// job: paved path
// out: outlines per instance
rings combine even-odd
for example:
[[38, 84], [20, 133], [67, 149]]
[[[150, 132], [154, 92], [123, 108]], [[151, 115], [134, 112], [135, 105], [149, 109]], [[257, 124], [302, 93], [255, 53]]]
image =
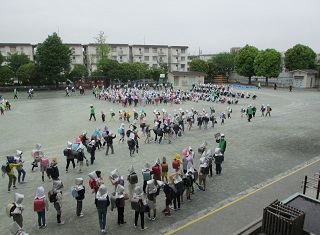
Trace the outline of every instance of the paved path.
[[[97, 160], [94, 165], [84, 169], [84, 173], [79, 174], [71, 169], [67, 175], [65, 171], [65, 159], [62, 155], [62, 151], [65, 147], [67, 141], [72, 141], [86, 129], [90, 135], [96, 127], [104, 127], [100, 117], [101, 110], [108, 112], [112, 107], [115, 112], [123, 107], [99, 100], [95, 100], [87, 91], [87, 96], [64, 97], [64, 92], [37, 92], [33, 100], [27, 100], [25, 96], [18, 100], [11, 100], [14, 108], [0, 117], [0, 126], [1, 140], [0, 144], [1, 156], [12, 155], [16, 149], [24, 150], [25, 166], [27, 173], [27, 184], [19, 185], [18, 192], [25, 194], [24, 207], [25, 205], [24, 219], [25, 229], [31, 234], [59, 234], [63, 233], [72, 234], [100, 234], [97, 213], [93, 205], [93, 195], [86, 193], [86, 198], [84, 202], [84, 217], [80, 219], [75, 216], [76, 201], [70, 195], [69, 188], [74, 182], [74, 178], [81, 176], [85, 179], [85, 183], [88, 189], [88, 173], [94, 170], [101, 170], [103, 175], [106, 179], [114, 168], [118, 168], [122, 175], [126, 175], [131, 163], [139, 173], [146, 161], [152, 163], [163, 156], [172, 159], [173, 155], [190, 145], [195, 149], [206, 139], [209, 143], [209, 147], [214, 149], [217, 145], [213, 140], [213, 135], [218, 132], [224, 132], [228, 143], [222, 175], [208, 180], [208, 189], [205, 193], [197, 191], [192, 202], [184, 203], [181, 210], [173, 213], [172, 218], [165, 218], [163, 214], [158, 213], [156, 222], [146, 221], [147, 230], [143, 232], [133, 228], [133, 220], [134, 214], [128, 202], [125, 211], [125, 218], [128, 223], [120, 228], [116, 223], [116, 212], [108, 212], [107, 221], [107, 234], [115, 234], [119, 231], [123, 234], [136, 234], [140, 233], [153, 234], [160, 234], [179, 227], [182, 223], [193, 220], [199, 211], [202, 215], [213, 210], [213, 206], [226, 200], [228, 202], [252, 187], [259, 185], [318, 156], [319, 142], [319, 91], [295, 91], [291, 93], [285, 90], [274, 91], [270, 89], [254, 90], [249, 89], [243, 91], [256, 92], [258, 100], [246, 99], [240, 99], [239, 105], [232, 105], [233, 110], [232, 119], [226, 120], [225, 126], [218, 125], [213, 129], [205, 131], [193, 128], [190, 132], [186, 131], [183, 136], [170, 145], [166, 142], [160, 145], [155, 143], [145, 144], [140, 141], [141, 150], [134, 158], [130, 158], [128, 149], [126, 144], [120, 144], [115, 140], [115, 155], [104, 156], [104, 150], [95, 152]], [[47, 217], [48, 229], [37, 231], [37, 217], [32, 208], [32, 201], [37, 187], [43, 185], [46, 190], [51, 189], [52, 183], [47, 181], [42, 184], [40, 172], [31, 173], [31, 151], [38, 142], [42, 144], [42, 149], [49, 158], [54, 156], [58, 158], [61, 178], [65, 186], [64, 193], [64, 206], [62, 219], [66, 220], [66, 224], [62, 226], [56, 225], [55, 211], [51, 204]], [[0, 179], [0, 202], [3, 208], [0, 212], [1, 218], [0, 222], [1, 234], [7, 234], [6, 230], [11, 221], [5, 214], [5, 205], [13, 199], [13, 193], [7, 193], [8, 178]], [[246, 107], [250, 103], [255, 104], [259, 110], [261, 104], [270, 104], [273, 110], [270, 117], [260, 117], [259, 112], [250, 124], [240, 116], [240, 106]], [[211, 102], [188, 103], [174, 107], [152, 106], [144, 107], [148, 115], [147, 120], [151, 123], [151, 114], [154, 108], [165, 109], [171, 112], [175, 109], [195, 109], [210, 108]], [[89, 107], [91, 103], [95, 105], [97, 122], [89, 121]], [[107, 121], [106, 125], [115, 133], [120, 123]], [[226, 109], [227, 104], [214, 104], [217, 114]], [[161, 192], [157, 206], [160, 212], [164, 206], [164, 196]], [[107, 186], [110, 193], [113, 189], [107, 179]], [[11, 98], [12, 94], [3, 94], [5, 98]], [[195, 159], [195, 166], [199, 167], [199, 162]]]

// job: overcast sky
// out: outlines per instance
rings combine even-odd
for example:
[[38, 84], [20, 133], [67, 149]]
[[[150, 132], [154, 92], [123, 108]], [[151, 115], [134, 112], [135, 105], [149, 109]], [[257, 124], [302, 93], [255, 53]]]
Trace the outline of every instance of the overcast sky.
[[0, 0], [0, 7], [1, 16], [0, 25], [0, 43], [30, 43], [35, 44], [43, 41], [54, 32], [58, 32], [64, 43], [76, 43], [85, 44], [94, 42], [94, 37], [98, 35], [99, 31], [104, 31], [107, 36], [107, 43], [140, 44], [188, 46], [190, 55], [199, 54], [199, 46], [203, 54], [216, 53], [229, 51], [231, 47], [252, 45], [260, 49], [273, 48], [281, 52], [286, 50], [299, 43], [311, 47], [316, 53], [320, 53], [320, 32], [319, 28], [320, 18], [320, 0], [169, 0], [69, 0]]

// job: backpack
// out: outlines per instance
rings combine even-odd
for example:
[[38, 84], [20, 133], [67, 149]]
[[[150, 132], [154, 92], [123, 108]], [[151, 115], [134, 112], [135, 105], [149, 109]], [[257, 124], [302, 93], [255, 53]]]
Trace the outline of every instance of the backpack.
[[89, 153], [93, 152], [92, 151], [93, 146], [90, 144], [88, 145], [87, 146], [87, 152]]
[[123, 176], [120, 176], [119, 183], [120, 185], [124, 186], [124, 181]]
[[56, 202], [57, 200], [56, 195], [57, 197], [57, 193], [53, 193], [55, 192], [52, 190], [51, 190], [48, 192], [48, 196], [50, 203]]
[[156, 165], [152, 167], [152, 170], [153, 174], [160, 174], [160, 167], [157, 165]]
[[11, 214], [16, 208], [16, 207], [15, 203], [9, 203], [6, 207], [6, 213], [8, 217], [12, 217], [12, 214]]
[[138, 183], [138, 177], [136, 173], [134, 172], [130, 174], [129, 177], [129, 181], [131, 184], [135, 184]]
[[42, 157], [41, 160], [41, 166], [44, 166], [42, 167], [47, 166], [49, 165], [49, 159], [46, 157]]
[[43, 197], [42, 199], [36, 198], [34, 200], [34, 211], [43, 211], [45, 209], [45, 205]]
[[177, 160], [173, 160], [172, 165], [173, 168], [175, 169], [179, 169], [180, 167], [180, 162]]
[[176, 184], [175, 185], [176, 188], [178, 193], [181, 195], [182, 195], [185, 189], [185, 186], [183, 181], [181, 181]]
[[51, 178], [55, 178], [54, 179], [59, 177], [59, 172], [57, 167], [55, 166], [53, 167], [51, 167]]
[[167, 163], [163, 163], [161, 164], [162, 168], [162, 172], [168, 172], [168, 164]]
[[139, 203], [140, 199], [138, 198], [132, 198], [131, 201], [131, 208], [136, 211], [139, 209]]
[[9, 163], [5, 166], [5, 170], [7, 174], [11, 171], [11, 168]]
[[220, 154], [217, 156], [217, 160], [220, 162], [223, 162], [224, 160], [224, 155]]
[[146, 181], [150, 180], [151, 178], [151, 171], [149, 170], [144, 171], [142, 172], [143, 176], [143, 180]]
[[200, 169], [201, 173], [205, 175], [209, 174], [209, 167], [208, 166], [206, 167], [201, 167]]
[[127, 130], [126, 133], [126, 135], [129, 139], [131, 132], [131, 130]]
[[118, 129], [118, 133], [121, 134], [123, 134], [123, 129], [119, 127]]
[[91, 189], [96, 189], [98, 187], [97, 184], [96, 180], [95, 180], [91, 178], [89, 180], [89, 185]]
[[103, 210], [101, 209], [105, 209], [110, 205], [110, 201], [108, 196], [104, 199], [98, 199], [97, 202], [97, 207], [98, 211], [99, 209]]
[[78, 192], [73, 185], [70, 189], [71, 194], [73, 198], [77, 198], [79, 196]]

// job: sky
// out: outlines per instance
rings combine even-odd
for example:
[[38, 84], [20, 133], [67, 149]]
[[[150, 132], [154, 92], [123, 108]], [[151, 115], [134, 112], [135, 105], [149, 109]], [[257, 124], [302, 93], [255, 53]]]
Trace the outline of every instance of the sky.
[[107, 35], [107, 42], [133, 45], [138, 44], [155, 45], [188, 46], [189, 55], [198, 55], [200, 49], [204, 55], [229, 51], [231, 47], [242, 47], [248, 44], [256, 47], [260, 50], [271, 48], [283, 52], [297, 44], [307, 45], [317, 53], [320, 53], [320, 32], [319, 28], [320, 18], [320, 0], [182, 0], [72, 0], [0, 0], [0, 11], [1, 15], [0, 28], [0, 43], [28, 43], [35, 44], [43, 42], [46, 38], [54, 32], [58, 33], [64, 43], [78, 43], [83, 44], [94, 43], [94, 39], [101, 30]]

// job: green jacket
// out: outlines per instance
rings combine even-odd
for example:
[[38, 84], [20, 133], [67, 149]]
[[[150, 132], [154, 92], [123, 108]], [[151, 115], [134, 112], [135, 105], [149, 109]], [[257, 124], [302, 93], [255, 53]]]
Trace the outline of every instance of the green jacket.
[[95, 111], [93, 106], [91, 107], [90, 108], [90, 112], [91, 114], [95, 114]]

